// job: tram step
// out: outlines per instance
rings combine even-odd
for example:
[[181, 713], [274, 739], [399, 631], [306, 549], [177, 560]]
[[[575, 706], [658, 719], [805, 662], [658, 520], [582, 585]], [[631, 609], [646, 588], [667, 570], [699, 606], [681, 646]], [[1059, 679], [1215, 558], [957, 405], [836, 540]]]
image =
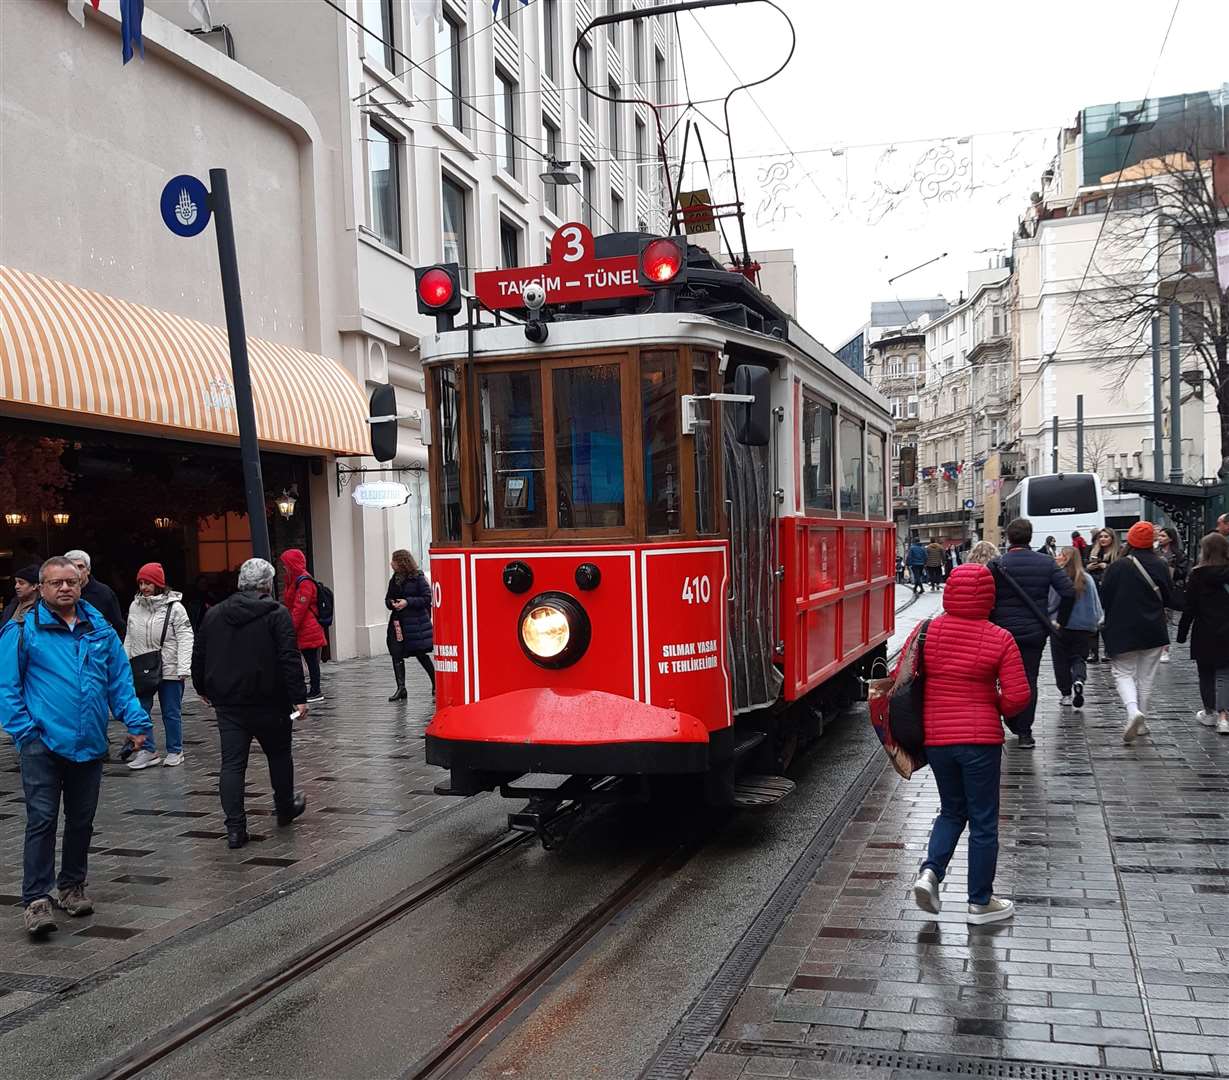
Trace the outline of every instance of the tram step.
[[737, 760], [748, 754], [763, 742], [766, 737], [766, 733], [759, 731], [747, 731], [738, 733], [736, 742], [733, 749], [733, 757]]
[[772, 805], [789, 795], [795, 788], [794, 782], [784, 777], [769, 775], [747, 775], [737, 778], [734, 791], [734, 805], [746, 808], [758, 808]]

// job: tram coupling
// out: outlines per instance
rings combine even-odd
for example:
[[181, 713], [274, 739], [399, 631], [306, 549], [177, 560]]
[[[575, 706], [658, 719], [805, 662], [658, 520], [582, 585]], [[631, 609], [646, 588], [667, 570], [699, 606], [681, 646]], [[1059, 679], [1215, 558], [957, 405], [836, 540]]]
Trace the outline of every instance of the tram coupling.
[[536, 835], [545, 850], [550, 850], [564, 842], [577, 823], [581, 814], [589, 804], [648, 800], [647, 787], [642, 794], [626, 790], [628, 785], [613, 777], [593, 777], [572, 776], [556, 787], [534, 787], [511, 784], [501, 785], [500, 794], [506, 798], [529, 798], [526, 806], [507, 815], [508, 830]]

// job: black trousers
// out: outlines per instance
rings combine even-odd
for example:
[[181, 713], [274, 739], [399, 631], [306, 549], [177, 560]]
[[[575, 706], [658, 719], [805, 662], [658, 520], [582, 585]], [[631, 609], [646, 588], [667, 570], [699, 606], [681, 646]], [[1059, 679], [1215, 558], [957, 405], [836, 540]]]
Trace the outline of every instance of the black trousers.
[[293, 763], [291, 749], [292, 725], [288, 707], [284, 710], [216, 710], [221, 744], [220, 797], [228, 830], [245, 829], [244, 786], [252, 739], [256, 739], [266, 756], [276, 810], [288, 812], [293, 802]]
[[1207, 663], [1196, 661], [1199, 689], [1201, 701], [1204, 711], [1208, 713], [1215, 713], [1217, 709], [1217, 692], [1216, 667]]
[[321, 692], [321, 670], [320, 659], [321, 651], [319, 647], [308, 649], [301, 649], [301, 654], [306, 663], [309, 677], [309, 696], [318, 696]]
[[1086, 661], [1097, 632], [1064, 629], [1059, 636], [1051, 640], [1051, 654], [1057, 687], [1063, 696], [1071, 695], [1074, 682], [1085, 682], [1087, 677]]
[[1038, 696], [1037, 689], [1040, 666], [1045, 647], [1045, 638], [1038, 643], [1018, 643], [1023, 663], [1031, 692], [1030, 703], [1026, 708], [1014, 717], [1009, 718], [1009, 728], [1017, 735], [1023, 737], [1031, 734], [1034, 721]]
[[416, 659], [425, 671], [433, 687], [435, 683], [435, 671], [432, 658], [429, 652], [423, 651], [412, 652], [407, 650], [404, 642], [399, 642], [393, 639], [386, 642], [392, 659], [397, 687], [401, 689], [405, 684], [405, 660], [409, 657]]

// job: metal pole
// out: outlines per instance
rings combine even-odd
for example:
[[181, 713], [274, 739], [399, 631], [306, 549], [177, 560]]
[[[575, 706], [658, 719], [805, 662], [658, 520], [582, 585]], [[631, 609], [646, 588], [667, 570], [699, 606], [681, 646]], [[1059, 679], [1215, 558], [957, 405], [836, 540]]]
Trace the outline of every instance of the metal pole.
[[1052, 419], [1052, 473], [1057, 474], [1059, 471], [1059, 418], [1056, 414]]
[[1170, 346], [1169, 350], [1171, 467], [1169, 477], [1171, 483], [1182, 484], [1184, 473], [1182, 458], [1180, 344], [1180, 309], [1178, 303], [1171, 303], [1169, 311], [1169, 324]]
[[[1153, 406], [1154, 480], [1161, 483], [1164, 479], [1164, 465], [1161, 376], [1160, 317], [1154, 317], [1151, 322], [1151, 343]], [[1149, 518], [1157, 521], [1157, 512], [1155, 504], [1150, 504]]]
[[1081, 474], [1084, 470], [1084, 397], [1080, 393], [1076, 398], [1076, 472]]
[[254, 556], [271, 561], [272, 555], [265, 508], [264, 492], [252, 395], [248, 355], [227, 174], [226, 169], [210, 169], [211, 200], [217, 243], [232, 369], [236, 413], [238, 422], [246, 501]]

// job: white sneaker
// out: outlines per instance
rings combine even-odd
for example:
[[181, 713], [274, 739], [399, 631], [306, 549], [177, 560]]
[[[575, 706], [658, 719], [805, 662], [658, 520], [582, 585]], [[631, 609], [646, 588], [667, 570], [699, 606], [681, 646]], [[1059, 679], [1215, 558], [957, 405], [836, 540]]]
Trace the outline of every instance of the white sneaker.
[[182, 765], [184, 761], [184, 755], [181, 751], [176, 753], [168, 753], [164, 758], [162, 763], [164, 767], [170, 767]]
[[1073, 698], [1072, 695], [1063, 695], [1060, 699], [1060, 706], [1071, 706], [1073, 702]]
[[938, 914], [941, 909], [941, 902], [939, 892], [939, 882], [933, 870], [925, 869], [920, 874], [913, 887], [913, 893], [916, 904], [921, 909], [932, 914]]
[[1229, 735], [1229, 718], [1223, 715], [1217, 720], [1216, 727], [1216, 731], [1220, 734]]
[[1146, 729], [1146, 717], [1142, 712], [1137, 710], [1127, 724], [1123, 731], [1123, 741], [1129, 743], [1138, 735], [1143, 733]]
[[1163, 652], [1160, 659], [1160, 663], [1170, 663], [1170, 653], [1167, 647]]
[[1014, 902], [1009, 899], [993, 897], [987, 905], [978, 905], [970, 903], [968, 906], [967, 923], [977, 925], [1005, 920], [1011, 918], [1014, 914]]
[[134, 770], [141, 770], [159, 764], [161, 757], [156, 751], [150, 751], [142, 749], [137, 752], [128, 763], [128, 768]]
[[1196, 714], [1196, 719], [1199, 724], [1208, 727], [1213, 727], [1217, 725], [1218, 721], [1218, 717], [1216, 712], [1207, 712], [1206, 710], [1200, 709]]

